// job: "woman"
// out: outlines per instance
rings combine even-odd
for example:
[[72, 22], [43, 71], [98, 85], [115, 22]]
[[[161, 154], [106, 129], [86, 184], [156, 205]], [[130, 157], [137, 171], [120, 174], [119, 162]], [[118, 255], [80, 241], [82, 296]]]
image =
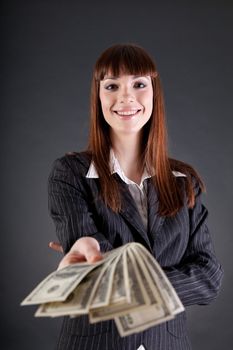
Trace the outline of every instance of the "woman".
[[[88, 151], [69, 154], [55, 161], [49, 180], [49, 206], [51, 215], [55, 223], [60, 244], [50, 243], [51, 248], [63, 250], [65, 254], [58, 268], [79, 261], [93, 262], [101, 258], [101, 253], [133, 241], [140, 242], [151, 252], [166, 273], [185, 307], [194, 304], [207, 304], [216, 298], [221, 284], [222, 270], [215, 256], [211, 239], [206, 223], [207, 209], [201, 204], [201, 194], [205, 188], [196, 171], [189, 165], [168, 157], [163, 98], [159, 75], [154, 62], [144, 49], [133, 44], [113, 46], [104, 51], [97, 61], [94, 70], [91, 95], [91, 122]], [[191, 348], [187, 333], [185, 311], [174, 319], [140, 333], [123, 338], [119, 336], [113, 320], [90, 325], [86, 316], [73, 319], [65, 318], [62, 327], [57, 349], [128, 349], [185, 350]]]

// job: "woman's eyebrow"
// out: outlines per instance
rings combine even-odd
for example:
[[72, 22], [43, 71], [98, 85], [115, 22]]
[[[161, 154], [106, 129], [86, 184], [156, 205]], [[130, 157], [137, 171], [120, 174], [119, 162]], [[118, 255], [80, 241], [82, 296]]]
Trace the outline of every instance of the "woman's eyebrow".
[[115, 80], [119, 78], [118, 77], [114, 77], [108, 76], [110, 77], [107, 76], [106, 78], [105, 76], [103, 80], [111, 79]]
[[141, 78], [145, 78], [149, 80], [150, 78], [150, 76], [142, 75], [136, 75], [138, 76], [133, 76], [133, 79]]
[[[150, 78], [150, 76], [138, 75], [137, 76], [133, 76], [132, 79], [133, 80], [139, 78], [145, 78], [149, 80]], [[110, 79], [115, 80], [119, 79], [119, 77], [113, 76], [108, 76], [103, 79], [104, 80]]]

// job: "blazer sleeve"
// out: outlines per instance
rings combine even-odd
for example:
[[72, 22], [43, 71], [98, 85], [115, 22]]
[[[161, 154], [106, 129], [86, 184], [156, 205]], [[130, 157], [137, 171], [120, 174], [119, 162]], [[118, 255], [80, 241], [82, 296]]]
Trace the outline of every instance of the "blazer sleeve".
[[196, 184], [196, 197], [195, 206], [189, 210], [190, 214], [190, 234], [189, 243], [186, 251], [181, 263], [177, 266], [166, 268], [164, 270], [179, 296], [184, 306], [196, 304], [208, 304], [217, 297], [221, 284], [223, 273], [222, 268], [216, 257], [212, 241], [207, 224], [208, 211], [202, 203], [201, 198], [201, 188]]
[[81, 188], [79, 180], [68, 163], [65, 156], [64, 158], [57, 159], [54, 163], [48, 181], [48, 206], [50, 215], [52, 218], [56, 229], [56, 233], [60, 243], [63, 247], [64, 253], [67, 253], [76, 240], [84, 236], [92, 236], [99, 242], [101, 251], [104, 252], [112, 249], [113, 248], [109, 241], [105, 237], [103, 233], [99, 232], [94, 221], [92, 212], [84, 191]]

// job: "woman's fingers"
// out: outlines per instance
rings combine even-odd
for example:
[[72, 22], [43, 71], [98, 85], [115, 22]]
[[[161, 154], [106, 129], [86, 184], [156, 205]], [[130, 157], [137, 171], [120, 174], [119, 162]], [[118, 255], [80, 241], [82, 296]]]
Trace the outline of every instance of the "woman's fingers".
[[[98, 241], [95, 239], [91, 237], [82, 237], [75, 242], [68, 253], [66, 254], [60, 262], [58, 268], [59, 269], [63, 268], [69, 265], [74, 263], [83, 262], [94, 263], [102, 259], [103, 257], [100, 251], [100, 247]], [[48, 246], [55, 251], [63, 253], [63, 249], [61, 245], [59, 243], [51, 241]]]
[[71, 264], [82, 262], [86, 261], [86, 257], [81, 254], [77, 252], [70, 252], [66, 254], [61, 261], [58, 266], [58, 270], [59, 270]]
[[86, 261], [90, 263], [93, 263], [102, 259], [103, 258], [101, 253], [99, 244], [97, 240], [91, 237], [83, 237], [78, 240], [75, 243], [72, 247], [70, 251], [78, 252], [84, 256]]
[[60, 244], [60, 243], [55, 242], [51, 241], [50, 243], [49, 241], [49, 247], [54, 250], [58, 252], [59, 252], [63, 253], [63, 249], [61, 245]]
[[103, 257], [99, 250], [98, 250], [95, 248], [89, 248], [89, 250], [85, 253], [85, 257], [87, 261], [87, 262], [92, 263], [96, 262], [103, 259]]

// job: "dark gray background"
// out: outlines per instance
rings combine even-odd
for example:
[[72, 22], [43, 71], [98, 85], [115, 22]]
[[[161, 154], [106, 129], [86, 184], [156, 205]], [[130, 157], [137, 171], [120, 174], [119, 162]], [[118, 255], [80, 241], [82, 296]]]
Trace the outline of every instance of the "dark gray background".
[[233, 1], [227, 1], [101, 1], [1, 1], [1, 165], [1, 286], [0, 290], [1, 310], [1, 350], [53, 349], [59, 330], [60, 320], [33, 318], [35, 307], [19, 307], [20, 302], [42, 278], [55, 269], [60, 258], [59, 254], [49, 250], [47, 246], [48, 242], [55, 239], [55, 231], [47, 212], [47, 178], [53, 161], [68, 151], [85, 149], [89, 123], [89, 93], [92, 68], [99, 54], [110, 45], [121, 42], [134, 42], [144, 47], [154, 57], [161, 75], [165, 96], [171, 153], [174, 157], [190, 163], [200, 172], [207, 186], [207, 195], [204, 200], [210, 212], [209, 225], [214, 239], [216, 252], [225, 270], [224, 284], [218, 300], [209, 306], [195, 306], [188, 308], [190, 334], [194, 350], [229, 350], [233, 348], [232, 327], [233, 320], [232, 313], [232, 173], [233, 169], [232, 154], [232, 75]]

